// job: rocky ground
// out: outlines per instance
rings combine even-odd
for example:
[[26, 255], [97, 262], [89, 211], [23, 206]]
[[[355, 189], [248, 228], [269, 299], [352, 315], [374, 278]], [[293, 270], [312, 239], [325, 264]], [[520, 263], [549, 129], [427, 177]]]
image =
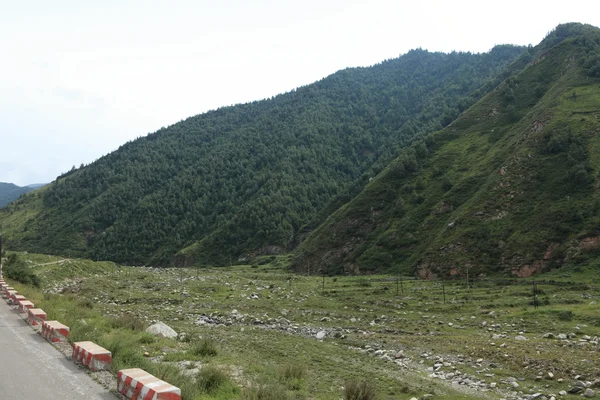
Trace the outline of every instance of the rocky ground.
[[437, 283], [404, 282], [401, 291], [390, 277], [350, 278], [330, 278], [297, 276], [266, 266], [261, 268], [237, 267], [215, 270], [136, 268], [109, 268], [86, 275], [80, 273], [54, 280], [46, 279], [45, 292], [86, 299], [106, 316], [118, 318], [127, 315], [143, 320], [147, 326], [160, 321], [174, 329], [177, 336], [159, 348], [149, 345], [139, 349], [155, 362], [173, 363], [192, 375], [206, 363], [188, 354], [190, 337], [211, 337], [218, 343], [220, 354], [217, 363], [227, 368], [241, 386], [268, 379], [277, 366], [292, 362], [305, 364], [309, 372], [298, 394], [310, 399], [339, 399], [344, 380], [366, 378], [374, 381], [382, 399], [441, 398], [539, 399], [595, 398], [600, 386], [599, 342], [600, 320], [597, 304], [600, 292], [595, 286], [573, 280], [572, 276], [548, 276], [560, 284], [548, 282], [539, 286], [545, 303], [537, 308], [532, 307], [528, 284], [513, 283], [505, 285], [481, 282], [468, 290], [461, 284], [449, 284], [441, 289]]

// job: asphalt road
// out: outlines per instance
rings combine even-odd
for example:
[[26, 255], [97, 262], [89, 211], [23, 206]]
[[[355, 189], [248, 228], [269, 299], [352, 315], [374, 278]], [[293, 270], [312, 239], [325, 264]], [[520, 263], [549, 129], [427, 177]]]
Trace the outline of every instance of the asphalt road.
[[64, 357], [61, 353], [30, 328], [4, 300], [0, 300], [0, 399], [5, 400], [113, 400], [117, 398], [90, 378], [86, 373]]

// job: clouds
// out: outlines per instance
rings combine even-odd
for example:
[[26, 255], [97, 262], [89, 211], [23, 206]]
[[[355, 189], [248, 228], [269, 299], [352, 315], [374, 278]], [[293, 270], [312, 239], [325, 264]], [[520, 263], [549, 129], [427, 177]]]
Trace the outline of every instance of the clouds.
[[411, 2], [376, 0], [369, 1], [229, 1], [205, 1], [106, 1], [102, 2], [58, 1], [50, 3], [41, 1], [15, 2], [3, 5], [0, 17], [0, 50], [5, 61], [0, 64], [0, 135], [15, 155], [24, 147], [36, 164], [25, 164], [21, 157], [11, 157], [12, 164], [0, 167], [0, 181], [13, 181], [19, 184], [50, 180], [73, 165], [90, 162], [127, 141], [196, 114], [225, 105], [265, 98], [314, 81], [345, 67], [368, 65], [396, 56], [416, 47], [446, 51], [458, 50], [487, 51], [496, 43], [538, 43], [559, 22], [578, 21], [600, 25], [598, 7], [587, 1], [574, 1], [559, 10], [546, 3], [507, 1], [493, 7], [480, 2]]

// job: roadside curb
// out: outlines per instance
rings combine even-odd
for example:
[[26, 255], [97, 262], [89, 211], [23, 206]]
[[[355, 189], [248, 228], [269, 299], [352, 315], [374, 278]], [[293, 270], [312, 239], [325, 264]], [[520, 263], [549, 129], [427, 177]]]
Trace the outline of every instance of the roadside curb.
[[[35, 308], [34, 303], [28, 300], [16, 290], [0, 278], [0, 292], [7, 303], [17, 314], [21, 319], [26, 321], [31, 328], [40, 335], [68, 359], [72, 360], [75, 364], [90, 371], [89, 376], [95, 381], [115, 395], [117, 398], [137, 400], [181, 400], [181, 389], [159, 379], [139, 368], [124, 369], [117, 372], [117, 384], [110, 387], [108, 383], [116, 377], [111, 373], [112, 361], [112, 355], [110, 351], [90, 341], [75, 342], [71, 345], [67, 342], [70, 334], [70, 328], [58, 321], [47, 321], [47, 314], [40, 308]], [[67, 350], [67, 346], [71, 351], [70, 355]], [[109, 374], [112, 379], [106, 379]]]

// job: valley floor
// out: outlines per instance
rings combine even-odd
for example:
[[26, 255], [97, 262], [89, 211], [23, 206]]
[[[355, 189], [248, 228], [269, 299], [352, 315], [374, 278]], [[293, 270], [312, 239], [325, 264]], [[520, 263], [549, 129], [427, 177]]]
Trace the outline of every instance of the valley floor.
[[[199, 373], [208, 366], [224, 371], [229, 383], [213, 390], [183, 390], [188, 399], [258, 398], [257, 387], [296, 399], [341, 399], [347, 382], [369, 381], [377, 390], [378, 399], [438, 398], [443, 399], [492, 399], [567, 398], [598, 390], [600, 373], [598, 337], [600, 333], [600, 276], [589, 272], [557, 271], [536, 278], [538, 307], [534, 307], [532, 280], [490, 279], [467, 282], [418, 281], [391, 276], [341, 277], [298, 276], [267, 264], [254, 268], [247, 266], [213, 269], [164, 269], [127, 267], [81, 260], [67, 260], [54, 265], [50, 256], [24, 255], [41, 278], [42, 290], [14, 284], [52, 317], [70, 324], [74, 340], [96, 340], [113, 351], [118, 367], [139, 363], [175, 367], [190, 381], [203, 381]], [[179, 333], [179, 339], [152, 339], [140, 330], [158, 321], [164, 322]]]

